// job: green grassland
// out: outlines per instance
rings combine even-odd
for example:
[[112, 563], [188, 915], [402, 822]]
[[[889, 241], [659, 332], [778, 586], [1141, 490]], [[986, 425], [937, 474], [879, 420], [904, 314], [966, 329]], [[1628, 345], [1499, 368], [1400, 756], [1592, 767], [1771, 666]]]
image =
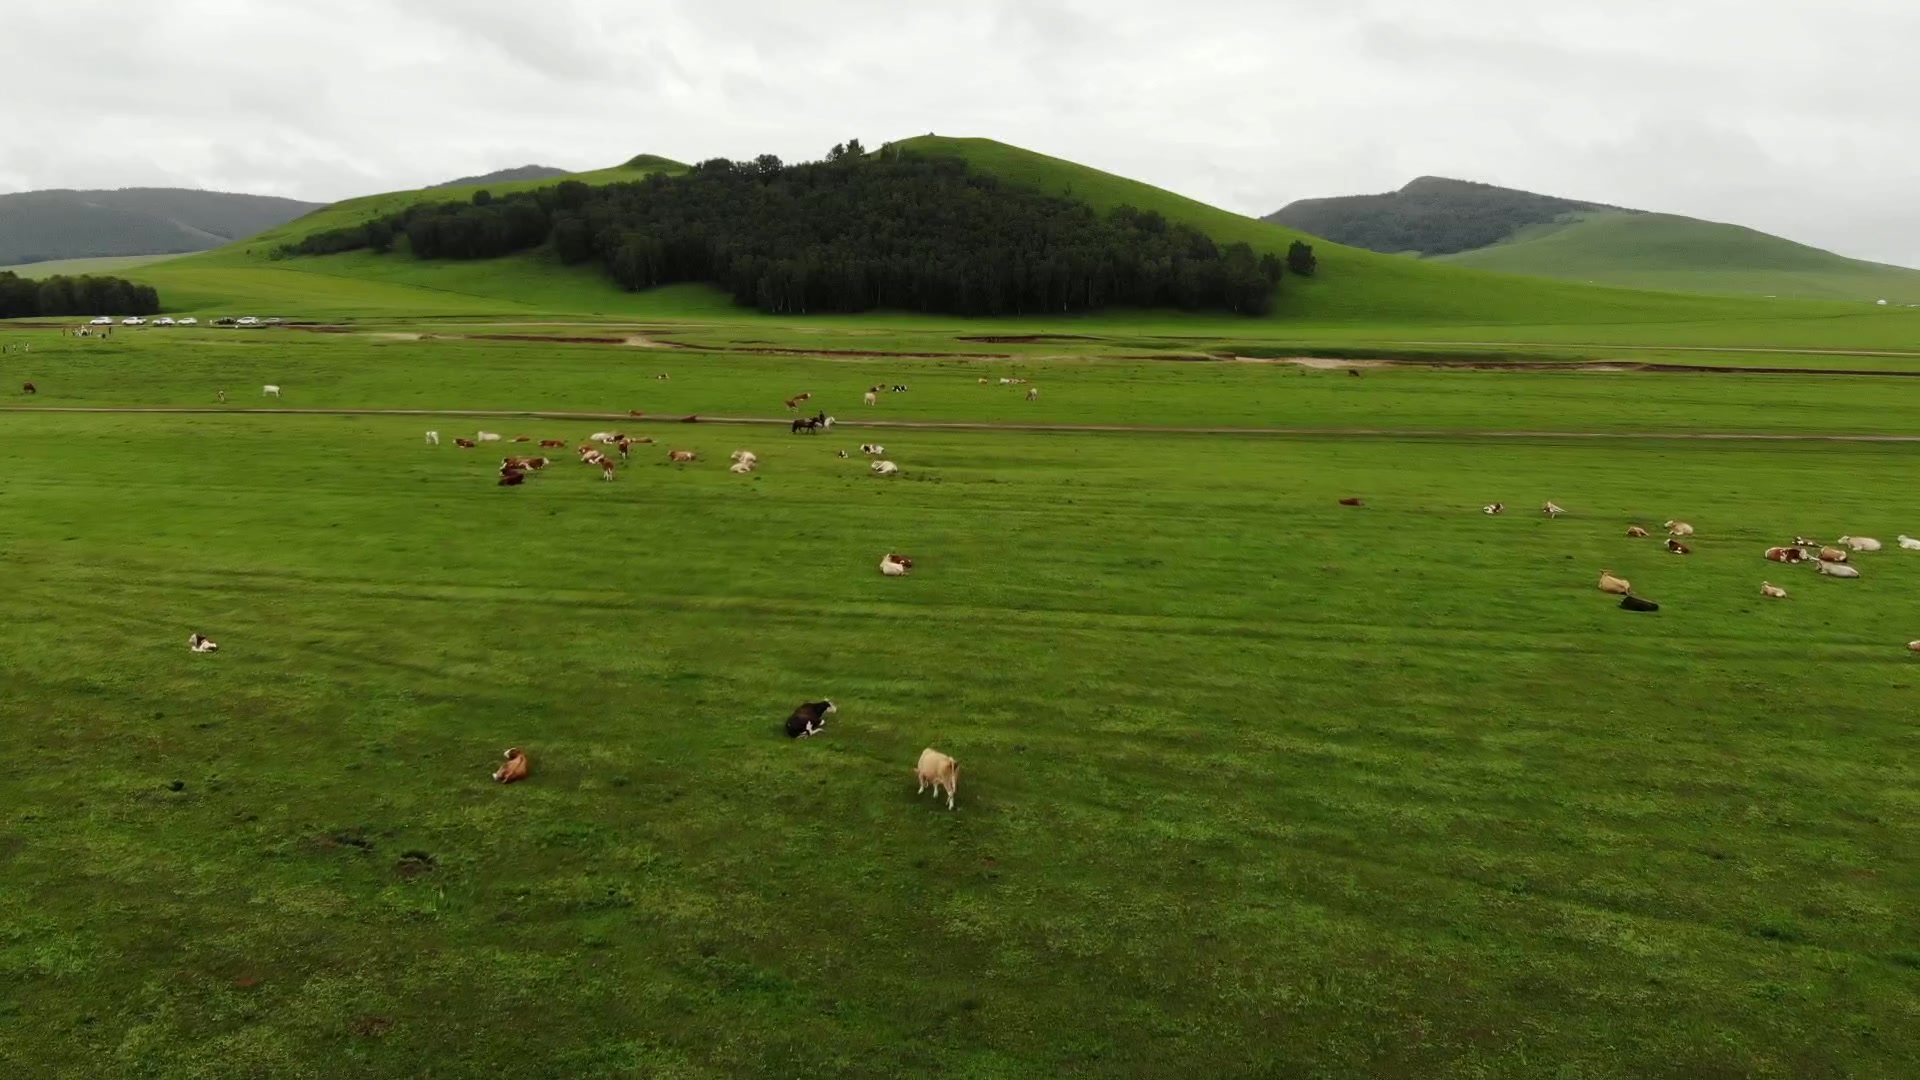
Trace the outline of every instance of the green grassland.
[[1743, 227], [1666, 214], [1601, 212], [1581, 215], [1562, 223], [1524, 228], [1508, 242], [1455, 255], [1439, 256], [1434, 261], [1481, 269], [1627, 287], [1697, 293], [1737, 293], [1861, 302], [1920, 303], [1920, 270], [1859, 261]]
[[[419, 445], [420, 418], [8, 414], [10, 468], [0, 480], [0, 711], [18, 766], [0, 780], [1, 1071], [16, 1076], [732, 1075], [1896, 1077], [1920, 1054], [1914, 751], [1903, 701], [1920, 676], [1905, 653], [1920, 557], [1863, 557], [1864, 579], [1840, 583], [1761, 562], [1757, 549], [1798, 529], [1895, 534], [1920, 519], [1913, 446], [1252, 439], [887, 432], [900, 480], [872, 480], [846, 434], [816, 438], [696, 425], [660, 442], [702, 452], [696, 467], [637, 462], [611, 484], [574, 465], [497, 489], [487, 456]], [[958, 811], [915, 799], [909, 768], [926, 744], [964, 762]], [[1680, 513], [1701, 527], [1697, 555], [1679, 560], [1621, 532]], [[792, 703], [824, 693], [842, 705], [824, 737], [793, 744], [778, 729]], [[1601, 565], [1626, 575], [1667, 610], [1630, 616], [1592, 588]], [[485, 777], [506, 744], [530, 748], [535, 777], [506, 790]], [[528, 392], [585, 378], [562, 359], [524, 350]], [[383, 355], [396, 382], [361, 386], [359, 405], [399, 404], [412, 344]], [[1487, 498], [1524, 506], [1551, 497], [1574, 509], [1568, 520], [1478, 515]], [[886, 549], [917, 556], [914, 577], [882, 580], [872, 565]], [[578, 440], [592, 425], [545, 420], [496, 427]], [[730, 477], [718, 463], [743, 444], [763, 455], [759, 475]], [[223, 642], [211, 658], [181, 647], [190, 628]], [[1758, 599], [1763, 575], [1794, 590], [1783, 604]], [[419, 387], [440, 386], [447, 370], [422, 361]]]
[[115, 274], [138, 267], [142, 267], [182, 257], [175, 254], [119, 256], [50, 260], [0, 267], [0, 272], [11, 271], [22, 277], [35, 279], [61, 275], [69, 276]]

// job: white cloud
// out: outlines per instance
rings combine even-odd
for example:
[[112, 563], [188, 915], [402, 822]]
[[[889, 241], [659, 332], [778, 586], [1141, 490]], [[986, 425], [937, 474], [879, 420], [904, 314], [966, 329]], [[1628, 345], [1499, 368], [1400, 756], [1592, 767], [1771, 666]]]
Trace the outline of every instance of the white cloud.
[[1906, 208], [1920, 172], [1909, 112], [1920, 83], [1905, 48], [1920, 37], [1920, 10], [1899, 0], [1568, 0], [1280, 0], [948, 0], [782, 3], [773, 0], [217, 0], [66, 0], [7, 13], [10, 84], [38, 90], [0, 126], [0, 189], [177, 184], [331, 199], [533, 162], [587, 169], [648, 151], [686, 160], [767, 153], [803, 160], [852, 135], [870, 144], [924, 132], [990, 136], [1146, 180], [1244, 213], [1265, 213], [1296, 197], [1388, 190], [1419, 174], [1443, 174], [1750, 225], [1858, 256], [1920, 264], [1920, 214]]

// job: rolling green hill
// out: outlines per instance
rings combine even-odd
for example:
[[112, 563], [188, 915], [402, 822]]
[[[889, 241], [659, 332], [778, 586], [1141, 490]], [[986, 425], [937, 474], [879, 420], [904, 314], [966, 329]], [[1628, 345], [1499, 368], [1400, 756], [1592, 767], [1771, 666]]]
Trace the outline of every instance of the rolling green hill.
[[[1142, 183], [991, 140], [921, 137], [895, 144], [920, 153], [956, 156], [1010, 184], [1077, 198], [1101, 209], [1127, 204], [1197, 227], [1222, 242], [1245, 241], [1259, 250], [1283, 253], [1294, 239], [1313, 243], [1320, 262], [1315, 277], [1287, 276], [1274, 313], [1264, 319], [1121, 310], [1074, 320], [1040, 317], [992, 322], [1028, 330], [1065, 323], [1087, 331], [1222, 335], [1262, 340], [1375, 341], [1595, 342], [1907, 348], [1920, 337], [1917, 313], [1843, 305], [1607, 288], [1386, 255], [1327, 242], [1290, 228], [1232, 213]], [[403, 208], [421, 200], [470, 197], [467, 189], [386, 193], [338, 203], [225, 249], [135, 269], [129, 276], [159, 288], [167, 309], [177, 312], [279, 315], [330, 319], [545, 316], [750, 321], [763, 317], [732, 305], [721, 291], [697, 285], [629, 294], [589, 266], [565, 267], [545, 251], [480, 262], [430, 261], [360, 252], [324, 257], [272, 259], [269, 253], [287, 241]], [[687, 166], [644, 155], [618, 167], [576, 176], [590, 183], [608, 183]], [[956, 324], [953, 318], [884, 313], [853, 317], [814, 317], [800, 321], [923, 326]], [[517, 186], [491, 185], [496, 194]]]
[[1859, 302], [1920, 303], [1920, 271], [1856, 260], [1740, 226], [1628, 209], [1458, 180], [1424, 176], [1392, 193], [1300, 200], [1263, 219], [1382, 253], [1422, 256], [1460, 266], [1589, 284], [1705, 294], [1736, 294]]
[[114, 190], [46, 190], [0, 194], [0, 265], [66, 259], [178, 254], [215, 248], [295, 218], [319, 205], [276, 197], [169, 188], [130, 188]]
[[1871, 302], [1882, 298], [1894, 303], [1920, 303], [1920, 270], [1860, 261], [1751, 229], [1674, 215], [1609, 211], [1578, 215], [1571, 220], [1523, 229], [1503, 243], [1439, 258], [1454, 265], [1602, 284], [1711, 293], [1739, 293]]

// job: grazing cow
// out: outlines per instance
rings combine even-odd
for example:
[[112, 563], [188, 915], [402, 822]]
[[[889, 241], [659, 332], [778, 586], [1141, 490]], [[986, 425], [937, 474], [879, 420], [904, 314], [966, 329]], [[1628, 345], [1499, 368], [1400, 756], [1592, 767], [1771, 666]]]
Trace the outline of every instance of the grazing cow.
[[864, 394], [863, 403], [868, 406], [873, 406], [877, 404], [877, 395], [874, 391], [870, 390]]
[[481, 431], [476, 434], [476, 440], [479, 442], [498, 442], [502, 438], [500, 434]]
[[1358, 497], [1341, 498], [1338, 503], [1343, 506], [1356, 507], [1365, 507], [1365, 501]]
[[505, 751], [504, 755], [505, 763], [492, 774], [492, 780], [504, 784], [510, 784], [527, 778], [530, 764], [528, 756], [522, 749], [515, 747]]
[[1859, 578], [1860, 574], [1857, 568], [1845, 564], [1830, 562], [1822, 562], [1818, 564], [1818, 572], [1823, 575], [1840, 578]]
[[604, 459], [599, 463], [603, 474], [603, 480], [607, 481], [611, 481], [615, 479], [616, 471], [616, 467], [610, 459]]
[[1908, 648], [1910, 652], [1920, 653], [1920, 640], [1908, 642]]
[[1676, 537], [1684, 537], [1693, 535], [1695, 530], [1690, 524], [1683, 522], [1671, 520], [1665, 522], [1663, 527], [1667, 529], [1670, 535]]
[[1037, 401], [1039, 394], [1037, 386], [1028, 388], [1025, 398], [1026, 401], [1031, 402]]
[[33, 395], [37, 394], [37, 387], [30, 381], [23, 383], [23, 393], [29, 395]]
[[824, 729], [827, 717], [837, 712], [837, 706], [830, 699], [817, 702], [805, 703], [796, 708], [786, 722], [786, 732], [790, 738], [799, 738], [812, 736]]
[[1837, 548], [1823, 546], [1818, 553], [1818, 559], [1823, 563], [1847, 563], [1849, 556], [1845, 550]]
[[736, 474], [743, 475], [752, 473], [756, 467], [756, 462], [753, 460], [743, 460], [736, 462], [729, 466], [729, 472]]
[[1671, 553], [1679, 555], [1687, 555], [1691, 554], [1691, 550], [1690, 546], [1675, 538], [1669, 538], [1666, 542], [1666, 549]]
[[1842, 536], [1836, 541], [1837, 545], [1850, 548], [1857, 552], [1877, 552], [1882, 550], [1883, 544], [1876, 539], [1865, 537]]
[[1644, 612], [1656, 612], [1660, 610], [1660, 604], [1637, 596], [1628, 595], [1623, 597], [1620, 606], [1624, 610]]
[[1787, 598], [1787, 592], [1783, 588], [1773, 585], [1769, 582], [1763, 580], [1761, 590], [1761, 595], [1766, 598], [1775, 599]]
[[884, 456], [885, 450], [884, 446], [879, 444], [862, 444], [860, 447], [861, 452], [869, 456], [876, 457]]
[[1805, 561], [1808, 557], [1805, 551], [1797, 547], [1771, 547], [1766, 549], [1765, 556], [1769, 561], [1791, 564], [1795, 564]]
[[632, 439], [622, 438], [615, 442], [622, 462], [629, 461], [631, 448], [634, 444]]
[[525, 474], [519, 470], [503, 469], [497, 486], [521, 486], [525, 480]]
[[563, 448], [567, 445], [565, 440], [539, 440], [539, 447], [543, 449], [552, 448]]
[[1600, 574], [1598, 586], [1601, 591], [1613, 594], [1626, 595], [1631, 592], [1631, 586], [1629, 581], [1612, 575], [1610, 569], [1603, 569]]
[[281, 397], [281, 390], [280, 386], [273, 384], [263, 385], [262, 397], [271, 396], [277, 399]]
[[425, 432], [425, 441], [427, 445], [440, 445], [439, 432], [430, 430]]
[[694, 451], [680, 450], [669, 450], [668, 461], [676, 463], [687, 463], [696, 460], [697, 455]]
[[932, 748], [923, 749], [916, 767], [916, 775], [919, 786], [916, 790], [916, 796], [931, 785], [937, 802], [943, 786], [946, 791], [947, 803], [950, 810], [954, 808], [954, 796], [957, 786], [959, 767], [953, 758]]
[[870, 468], [875, 475], [884, 476], [892, 476], [897, 474], [899, 470], [897, 464], [884, 460], [878, 460], [871, 463]]
[[219, 646], [214, 641], [197, 633], [191, 633], [189, 640], [190, 651], [197, 653], [210, 653], [218, 651]]
[[1916, 539], [1903, 534], [1898, 537], [1898, 543], [1900, 548], [1907, 550], [1920, 550], [1920, 539]]
[[455, 442], [457, 447], [470, 449], [474, 448], [478, 445], [473, 441], [461, 438], [456, 438]]
[[1482, 507], [1483, 514], [1490, 515], [1501, 515], [1504, 511], [1504, 503], [1495, 502]]
[[1551, 501], [1543, 503], [1542, 512], [1551, 518], [1556, 518], [1567, 512], [1552, 501]]
[[888, 552], [883, 558], [880, 564], [880, 570], [884, 576], [905, 576], [912, 571], [913, 562], [911, 558]]

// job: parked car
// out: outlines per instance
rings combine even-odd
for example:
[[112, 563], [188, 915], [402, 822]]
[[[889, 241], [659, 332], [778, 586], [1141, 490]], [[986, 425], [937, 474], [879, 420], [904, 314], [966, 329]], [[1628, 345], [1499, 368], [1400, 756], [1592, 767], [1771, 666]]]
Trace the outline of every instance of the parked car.
[[262, 320], [263, 324], [272, 325], [278, 325], [284, 321], [278, 317], [268, 317]]
[[89, 325], [101, 326], [102, 325], [111, 325], [112, 321], [111, 317], [105, 316], [100, 316], [89, 320]]
[[170, 317], [161, 316], [153, 321], [153, 325], [158, 326], [171, 326], [175, 325], [175, 321]]
[[194, 317], [185, 317], [177, 320], [177, 325], [184, 326], [194, 326], [198, 325], [198, 320]]
[[222, 317], [213, 320], [212, 325], [219, 326], [232, 326], [236, 324], [236, 320], [231, 317]]
[[260, 324], [261, 319], [251, 316], [239, 318], [235, 323], [240, 326], [255, 326]]
[[122, 325], [129, 326], [138, 326], [145, 325], [146, 321], [143, 317], [134, 316], [122, 319]]

